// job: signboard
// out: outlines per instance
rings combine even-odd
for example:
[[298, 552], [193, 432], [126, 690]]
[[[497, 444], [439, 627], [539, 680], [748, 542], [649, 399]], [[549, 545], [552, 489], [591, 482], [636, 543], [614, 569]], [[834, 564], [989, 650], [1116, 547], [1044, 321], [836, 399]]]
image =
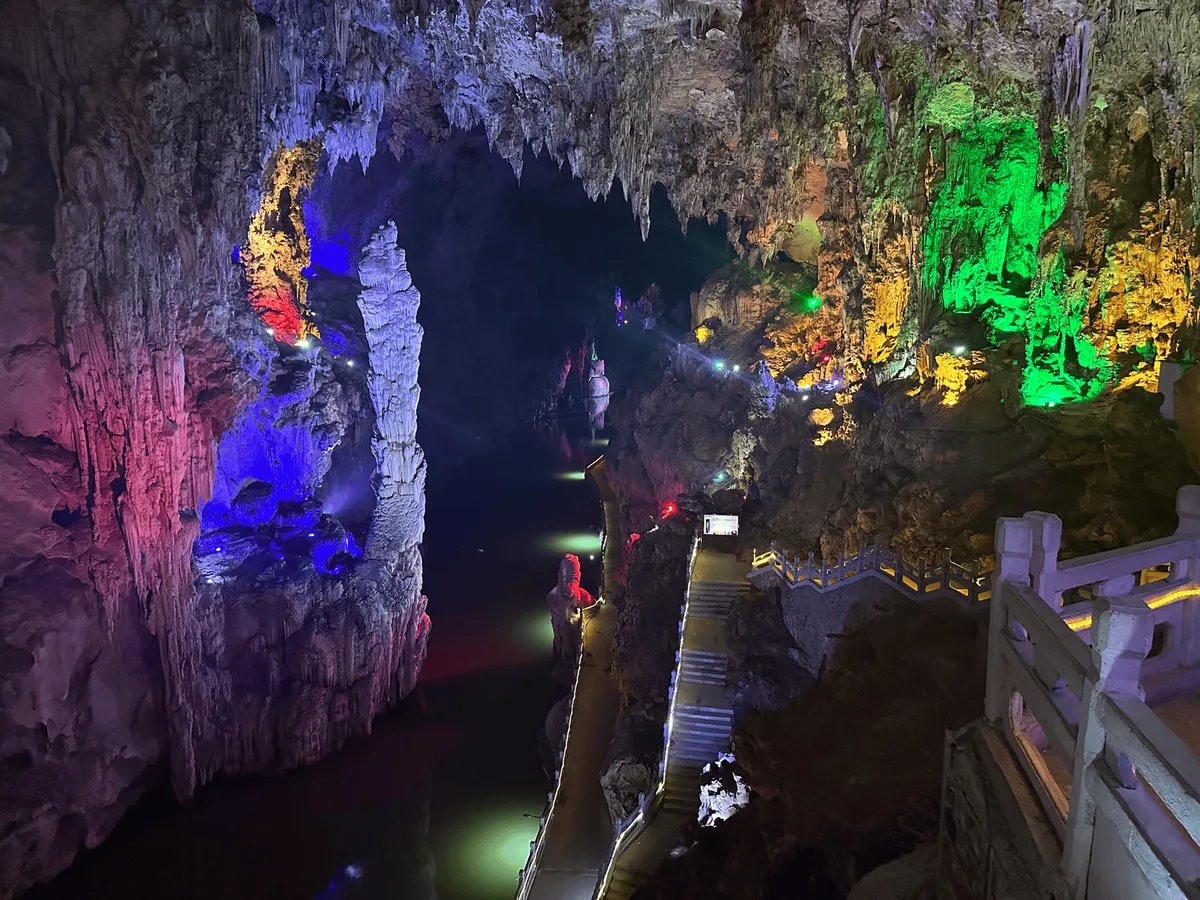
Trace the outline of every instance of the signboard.
[[704, 535], [738, 535], [739, 517], [734, 515], [704, 515]]

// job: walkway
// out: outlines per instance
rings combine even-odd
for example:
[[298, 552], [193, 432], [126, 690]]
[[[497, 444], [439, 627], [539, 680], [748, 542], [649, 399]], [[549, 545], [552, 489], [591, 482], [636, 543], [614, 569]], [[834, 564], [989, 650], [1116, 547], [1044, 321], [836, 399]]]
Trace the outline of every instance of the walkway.
[[[613, 827], [600, 779], [608, 748], [613, 738], [620, 697], [610, 673], [616, 610], [610, 603], [604, 603], [593, 613], [585, 614], [582, 625], [582, 659], [577, 676], [561, 768], [541, 844], [531, 863], [533, 870], [528, 884], [522, 883], [517, 896], [523, 900], [590, 900], [607, 860]], [[587, 467], [603, 502], [605, 521], [603, 556], [603, 585], [611, 585], [614, 568], [620, 563], [622, 548], [618, 505], [602, 457]]]
[[679, 844], [681, 828], [698, 815], [700, 774], [702, 767], [729, 749], [733, 713], [725, 697], [727, 655], [725, 622], [734, 599], [750, 589], [744, 578], [748, 567], [729, 554], [702, 549], [698, 550], [690, 582], [676, 686], [672, 708], [661, 804], [639, 836], [619, 851], [606, 890], [600, 894], [606, 900], [626, 900], [650, 878], [671, 849]]
[[613, 733], [620, 696], [609, 674], [613, 631], [617, 610], [607, 602], [583, 626], [584, 656], [575, 697], [575, 707], [552, 815], [544, 840], [544, 847], [529, 896], [533, 900], [590, 900], [606, 859], [613, 829], [600, 781], [601, 770]]

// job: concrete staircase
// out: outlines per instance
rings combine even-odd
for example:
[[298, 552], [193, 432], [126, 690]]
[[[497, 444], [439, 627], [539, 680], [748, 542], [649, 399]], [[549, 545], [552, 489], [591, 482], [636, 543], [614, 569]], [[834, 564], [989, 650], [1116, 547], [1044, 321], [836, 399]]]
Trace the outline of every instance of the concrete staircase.
[[734, 581], [745, 569], [732, 555], [700, 550], [689, 586], [687, 613], [678, 661], [661, 802], [644, 831], [617, 855], [606, 889], [601, 894], [603, 900], [627, 900], [651, 877], [669, 851], [678, 844], [681, 827], [698, 815], [701, 768], [729, 750], [734, 714], [724, 703], [728, 661], [725, 626], [733, 602], [751, 589], [747, 581]]
[[699, 618], [705, 618], [723, 621], [727, 618], [730, 608], [737, 597], [749, 590], [749, 585], [744, 582], [736, 583], [713, 581], [692, 583], [689, 598], [689, 615]]
[[652, 873], [641, 872], [618, 866], [614, 871], [605, 894], [606, 900], [629, 900], [638, 889], [652, 877]]
[[724, 689], [728, 665], [727, 654], [685, 649], [680, 654], [678, 681], [690, 684], [708, 685]]

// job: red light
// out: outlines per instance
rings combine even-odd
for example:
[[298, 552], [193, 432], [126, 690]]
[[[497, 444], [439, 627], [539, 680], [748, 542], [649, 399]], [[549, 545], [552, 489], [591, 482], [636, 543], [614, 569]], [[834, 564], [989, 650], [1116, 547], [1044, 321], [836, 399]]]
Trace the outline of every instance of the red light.
[[640, 533], [632, 533], [630, 536], [630, 542], [636, 541], [640, 539]]
[[292, 292], [290, 285], [285, 284], [263, 289], [251, 288], [249, 295], [250, 302], [264, 324], [272, 328], [276, 339], [292, 344], [302, 335], [305, 323]]
[[831, 358], [829, 355], [823, 355], [822, 358], [822, 362], [826, 363], [830, 362]]
[[662, 508], [661, 517], [664, 519], [673, 515], [678, 511], [677, 505], [673, 502], [667, 502]]

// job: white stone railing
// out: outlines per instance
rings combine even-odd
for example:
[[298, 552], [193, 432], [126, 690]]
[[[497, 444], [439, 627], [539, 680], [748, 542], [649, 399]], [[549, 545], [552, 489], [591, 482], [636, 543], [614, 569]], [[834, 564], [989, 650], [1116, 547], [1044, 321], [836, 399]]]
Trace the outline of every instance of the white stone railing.
[[655, 815], [663, 799], [671, 733], [673, 727], [679, 672], [681, 664], [685, 627], [690, 603], [691, 578], [700, 541], [700, 535], [698, 531], [694, 535], [687, 562], [687, 588], [681, 609], [678, 630], [678, 645], [670, 681], [668, 713], [667, 720], [663, 727], [663, 751], [660, 759], [658, 781], [653, 795], [649, 797], [640, 793], [638, 808], [616, 825], [603, 873], [599, 879], [593, 894], [593, 900], [602, 900], [611, 880], [617, 861], [624, 850], [635, 841]]
[[[1173, 537], [1059, 563], [1061, 523], [1054, 515], [1037, 512], [997, 522], [995, 587], [990, 611], [986, 717], [1001, 730], [1063, 841], [1061, 870], [1073, 899], [1088, 897], [1088, 879], [1131, 897], [1200, 897], [1200, 760], [1144, 702], [1143, 663], [1152, 645], [1158, 609], [1186, 600], [1185, 617], [1200, 617], [1200, 486], [1182, 487], [1178, 496], [1179, 528]], [[1061, 591], [1090, 584], [1092, 598], [1088, 615], [1090, 645], [1062, 618]], [[1168, 566], [1167, 578], [1134, 588], [1136, 573]], [[1192, 640], [1180, 666], [1200, 664], [1200, 642]], [[1046, 755], [1052, 752], [1062, 766], [1057, 779]]]
[[817, 559], [810, 552], [805, 559], [773, 546], [763, 552], [754, 551], [751, 577], [771, 572], [789, 586], [807, 585], [820, 593], [829, 592], [847, 584], [868, 577], [883, 581], [915, 597], [920, 598], [954, 594], [970, 603], [989, 599], [991, 591], [989, 577], [980, 575], [977, 564], [969, 567], [953, 562], [947, 550], [939, 561], [930, 563], [925, 560], [906, 560], [900, 552], [893, 552], [876, 542], [871, 545], [861, 545], [857, 552], [848, 556], [842, 555], [832, 563]]

